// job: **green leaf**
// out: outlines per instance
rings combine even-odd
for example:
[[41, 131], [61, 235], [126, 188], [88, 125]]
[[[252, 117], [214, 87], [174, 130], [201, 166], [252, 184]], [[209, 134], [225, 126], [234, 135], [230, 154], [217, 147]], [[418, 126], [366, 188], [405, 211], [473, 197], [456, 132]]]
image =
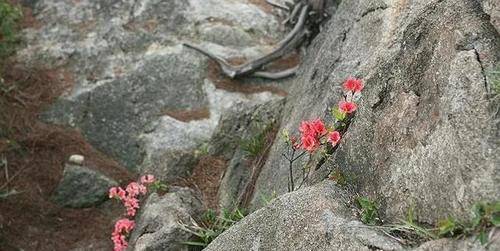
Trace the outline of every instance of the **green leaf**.
[[482, 219], [485, 214], [485, 210], [484, 205], [483, 203], [475, 203], [472, 208], [472, 215], [473, 213], [472, 223], [474, 228], [480, 225]]
[[449, 234], [453, 235], [455, 231], [456, 231], [458, 227], [456, 221], [453, 217], [448, 217], [448, 218], [439, 222], [438, 225], [439, 235], [442, 236]]
[[483, 231], [481, 231], [478, 236], [477, 238], [483, 246], [484, 245], [487, 243], [488, 243], [488, 238], [487, 234]]
[[500, 214], [496, 213], [498, 214], [494, 214], [492, 217], [491, 222], [495, 227], [500, 227]]
[[369, 224], [371, 225], [376, 223], [378, 215], [378, 208], [376, 204], [368, 198], [366, 197], [360, 197], [356, 199], [362, 210], [361, 213], [361, 219], [365, 224]]
[[500, 213], [500, 201], [496, 202], [493, 204], [493, 213]]
[[414, 223], [416, 219], [414, 211], [414, 207], [412, 206], [411, 205], [408, 209], [407, 216], [407, 221], [412, 224]]
[[343, 121], [346, 117], [346, 113], [345, 113], [341, 111], [337, 108], [333, 109], [332, 110], [332, 114], [334, 118], [338, 121]]

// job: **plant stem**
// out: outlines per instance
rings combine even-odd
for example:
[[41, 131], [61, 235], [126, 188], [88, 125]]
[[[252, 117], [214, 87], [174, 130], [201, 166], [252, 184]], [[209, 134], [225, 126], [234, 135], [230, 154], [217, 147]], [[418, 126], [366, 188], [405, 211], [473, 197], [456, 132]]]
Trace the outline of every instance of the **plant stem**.
[[289, 178], [290, 182], [289, 190], [288, 192], [294, 191], [294, 187], [293, 170], [293, 166], [295, 151], [295, 149], [292, 149], [292, 154], [290, 159], [289, 160]]

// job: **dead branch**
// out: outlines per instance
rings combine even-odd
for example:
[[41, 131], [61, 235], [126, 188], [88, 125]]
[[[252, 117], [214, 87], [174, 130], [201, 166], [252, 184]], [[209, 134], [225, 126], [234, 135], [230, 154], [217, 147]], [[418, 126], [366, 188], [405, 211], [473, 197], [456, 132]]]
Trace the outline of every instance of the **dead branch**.
[[296, 73], [298, 67], [294, 67], [280, 72], [269, 72], [261, 69], [266, 65], [282, 57], [293, 50], [299, 48], [304, 41], [308, 38], [311, 33], [311, 25], [318, 25], [320, 21], [316, 20], [311, 20], [311, 18], [318, 19], [323, 17], [324, 0], [294, 0], [294, 3], [286, 2], [287, 6], [276, 3], [270, 0], [266, 0], [267, 3], [275, 7], [288, 11], [289, 15], [285, 20], [285, 24], [294, 24], [293, 28], [276, 46], [271, 52], [244, 64], [236, 66], [231, 65], [223, 58], [216, 55], [205, 49], [193, 44], [183, 43], [183, 45], [199, 52], [213, 60], [218, 64], [225, 75], [231, 78], [247, 77], [247, 76], [264, 78], [269, 79], [278, 79], [288, 77]]

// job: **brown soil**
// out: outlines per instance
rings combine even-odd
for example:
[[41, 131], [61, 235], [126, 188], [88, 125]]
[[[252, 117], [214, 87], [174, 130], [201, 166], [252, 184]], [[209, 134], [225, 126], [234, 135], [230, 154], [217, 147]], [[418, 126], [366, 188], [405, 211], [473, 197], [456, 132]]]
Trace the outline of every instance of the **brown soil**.
[[264, 0], [249, 0], [249, 3], [253, 4], [257, 6], [265, 12], [268, 13], [272, 13], [273, 7]]
[[280, 71], [292, 68], [300, 64], [300, 57], [298, 53], [297, 52], [293, 52], [293, 53], [288, 54], [281, 58], [271, 63], [267, 66], [267, 70], [272, 71]]
[[227, 161], [221, 158], [210, 156], [202, 156], [197, 165], [194, 169], [192, 175], [188, 178], [174, 183], [173, 185], [185, 186], [190, 187], [200, 192], [205, 206], [209, 209], [218, 210], [217, 195], [222, 175], [226, 169], [227, 165]]
[[177, 120], [184, 122], [189, 122], [189, 121], [206, 119], [210, 117], [210, 112], [208, 108], [198, 108], [200, 109], [184, 110], [171, 110], [163, 111], [161, 115], [167, 115], [176, 119]]
[[62, 208], [51, 202], [50, 197], [61, 177], [65, 162], [71, 154], [81, 154], [86, 157], [85, 165], [98, 170], [121, 182], [132, 180], [131, 174], [117, 163], [90, 146], [78, 131], [47, 124], [38, 120], [39, 112], [72, 85], [71, 75], [65, 70], [44, 71], [40, 70], [28, 70], [21, 67], [8, 67], [3, 70], [4, 83], [0, 83], [0, 160], [4, 160], [5, 165], [0, 165], [0, 192], [16, 191], [20, 192], [0, 199], [0, 250], [70, 250], [79, 240], [94, 240], [108, 243], [111, 249], [109, 238], [114, 218], [123, 213], [120, 207], [110, 207], [79, 209]]

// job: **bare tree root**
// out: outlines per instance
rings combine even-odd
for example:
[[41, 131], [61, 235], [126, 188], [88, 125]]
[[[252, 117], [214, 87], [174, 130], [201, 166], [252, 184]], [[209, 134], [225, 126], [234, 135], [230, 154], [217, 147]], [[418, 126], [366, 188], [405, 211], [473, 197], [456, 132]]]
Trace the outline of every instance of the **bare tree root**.
[[223, 73], [230, 78], [251, 77], [256, 77], [270, 79], [279, 79], [288, 77], [293, 75], [297, 72], [298, 66], [278, 72], [269, 72], [261, 69], [266, 65], [282, 57], [293, 50], [299, 48], [304, 41], [308, 38], [311, 32], [308, 26], [318, 24], [318, 20], [308, 20], [308, 18], [316, 16], [319, 12], [323, 17], [322, 9], [318, 9], [318, 1], [323, 5], [323, 0], [295, 0], [291, 3], [287, 1], [286, 6], [274, 2], [270, 0], [266, 0], [267, 3], [275, 7], [288, 11], [289, 15], [284, 22], [287, 24], [294, 24], [293, 28], [276, 46], [271, 52], [244, 64], [236, 66], [230, 65], [224, 58], [220, 57], [209, 51], [196, 45], [185, 43], [183, 45], [199, 52], [213, 60], [219, 65]]

